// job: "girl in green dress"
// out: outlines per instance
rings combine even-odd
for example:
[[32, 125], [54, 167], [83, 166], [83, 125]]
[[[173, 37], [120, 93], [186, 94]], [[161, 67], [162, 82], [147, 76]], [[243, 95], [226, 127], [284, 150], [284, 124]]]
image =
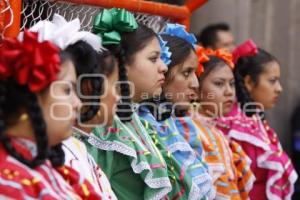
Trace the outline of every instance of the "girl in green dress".
[[[120, 14], [120, 9], [103, 10], [95, 19], [95, 23], [93, 27], [93, 32], [102, 36], [104, 45], [114, 54], [118, 61], [120, 79], [124, 80], [124, 72], [127, 71], [128, 79], [132, 84], [125, 82], [120, 82], [121, 92], [121, 103], [118, 109], [118, 116], [121, 118], [115, 118], [112, 128], [97, 127], [88, 141], [92, 147], [90, 151], [99, 162], [102, 168], [106, 168], [108, 177], [117, 177], [116, 181], [111, 180], [112, 187], [119, 198], [126, 199], [138, 198], [138, 194], [144, 195], [138, 199], [150, 199], [148, 198], [163, 199], [162, 193], [155, 194], [148, 189], [166, 183], [157, 173], [151, 174], [155, 176], [146, 175], [142, 172], [140, 176], [148, 186], [146, 189], [150, 192], [146, 193], [145, 187], [141, 185], [133, 178], [129, 179], [130, 170], [124, 168], [129, 156], [137, 154], [139, 157], [135, 160], [130, 160], [133, 171], [138, 173], [150, 166], [150, 170], [155, 172], [165, 170], [172, 184], [172, 190], [167, 194], [166, 198], [171, 199], [205, 199], [209, 197], [213, 198], [214, 192], [210, 195], [203, 195], [203, 190], [208, 188], [198, 183], [192, 176], [193, 170], [191, 165], [184, 165], [174, 157], [172, 150], [162, 140], [157, 133], [148, 122], [140, 118], [136, 111], [138, 104], [145, 100], [156, 96], [160, 96], [165, 77], [164, 75], [167, 71], [167, 67], [161, 58], [161, 50], [159, 38], [152, 30], [142, 25], [133, 23], [134, 19], [124, 22], [120, 22], [121, 18], [128, 19], [131, 15], [124, 13]], [[98, 154], [104, 150], [111, 155]], [[116, 156], [116, 152], [122, 153], [122, 158]], [[135, 191], [135, 196], [132, 195], [131, 191]], [[152, 178], [150, 183], [148, 177]], [[192, 167], [199, 167], [195, 165]]]
[[[122, 9], [112, 9], [101, 12], [95, 19], [94, 32], [100, 35], [103, 39], [102, 44], [111, 51], [113, 55], [108, 52], [104, 53], [99, 60], [100, 67], [106, 68], [106, 72], [101, 73], [108, 76], [99, 76], [99, 70], [88, 70], [83, 66], [81, 70], [77, 70], [79, 75], [90, 74], [81, 81], [81, 95], [84, 105], [81, 111], [80, 122], [77, 127], [77, 132], [86, 145], [89, 152], [110, 180], [111, 186], [118, 199], [128, 199], [133, 200], [150, 199], [156, 200], [168, 198], [168, 194], [171, 190], [171, 184], [168, 175], [167, 165], [161, 154], [152, 141], [150, 137], [146, 134], [148, 138], [144, 138], [138, 131], [129, 125], [131, 118], [131, 113], [126, 110], [126, 102], [129, 102], [129, 86], [126, 81], [126, 70], [125, 59], [128, 60], [127, 55], [134, 54], [142, 49], [146, 48], [151, 40], [156, 40], [156, 34], [151, 30], [145, 27], [137, 25], [132, 14]], [[127, 52], [123, 47], [127, 41], [134, 47]], [[122, 105], [118, 106], [118, 117], [115, 113], [120, 98]], [[158, 44], [155, 51], [160, 57], [160, 48]], [[121, 100], [118, 92], [121, 88]], [[132, 43], [133, 38], [137, 43]], [[116, 82], [119, 78], [120, 82]]]

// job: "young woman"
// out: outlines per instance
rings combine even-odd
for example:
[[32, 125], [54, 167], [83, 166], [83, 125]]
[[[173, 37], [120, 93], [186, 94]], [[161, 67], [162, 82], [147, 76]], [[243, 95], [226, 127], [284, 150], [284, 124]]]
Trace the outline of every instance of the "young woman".
[[[214, 179], [214, 183], [217, 191], [216, 199], [249, 199], [248, 194], [254, 181], [254, 177], [252, 173], [249, 169], [250, 165], [245, 154], [236, 143], [229, 142], [215, 126], [214, 120], [219, 116], [230, 111], [235, 98], [234, 81], [233, 73], [231, 68], [233, 63], [230, 59], [230, 55], [220, 50], [215, 51], [202, 49], [200, 46], [197, 51], [199, 58], [199, 65], [197, 71], [199, 84], [198, 93], [199, 103], [195, 113], [191, 113], [194, 120], [188, 117], [176, 117], [176, 124], [181, 133], [190, 143], [193, 148], [201, 155], [202, 152], [199, 152], [199, 146], [203, 148], [204, 159], [208, 164], [210, 172]], [[169, 86], [171, 93], [176, 93], [191, 90], [191, 84], [181, 84], [181, 88], [175, 86], [180, 82], [175, 82]]]
[[[280, 82], [280, 66], [277, 60], [267, 52], [259, 48], [257, 54], [250, 56], [244, 56], [247, 52], [239, 53], [240, 58], [238, 59], [234, 72], [236, 83], [236, 88], [239, 105], [236, 104], [231, 112], [228, 116], [224, 117], [219, 120], [218, 125], [229, 138], [239, 143], [252, 161], [251, 168], [257, 178], [254, 184], [254, 187], [250, 194], [251, 199], [256, 199], [260, 200], [269, 199], [290, 199], [294, 189], [294, 183], [298, 177], [288, 156], [283, 150], [276, 134], [272, 128], [270, 128], [264, 116], [264, 109], [270, 109], [274, 107], [279, 95], [283, 91]], [[239, 48], [243, 50], [252, 43], [250, 42]]]
[[[80, 89], [80, 85], [85, 87], [90, 84], [86, 79], [90, 78], [91, 79], [92, 87], [96, 84], [98, 93], [88, 94], [97, 96], [101, 92], [103, 83], [98, 77], [105, 74], [109, 76], [114, 68], [107, 70], [110, 66], [104, 62], [105, 58], [100, 56], [97, 52], [102, 51], [101, 38], [89, 32], [80, 31], [80, 22], [78, 18], [71, 21], [67, 21], [61, 16], [55, 13], [52, 21], [40, 21], [29, 29], [41, 33], [39, 39], [43, 40], [48, 39], [54, 42], [58, 46], [63, 49], [72, 56], [72, 59], [76, 69], [76, 73], [78, 77], [77, 84], [77, 90], [79, 96], [82, 97], [82, 92]], [[65, 155], [65, 165], [77, 170], [82, 176], [90, 181], [102, 199], [116, 199], [116, 198], [105, 175], [97, 165], [91, 155], [89, 155], [85, 146], [84, 143], [74, 137], [70, 137], [69, 139], [63, 141], [63, 148]], [[52, 94], [55, 95], [56, 87], [53, 87]], [[82, 118], [87, 119], [83, 116], [76, 120], [82, 122]], [[86, 84], [81, 84], [83, 80]], [[94, 103], [98, 104], [99, 100]], [[99, 106], [94, 105], [97, 109]], [[82, 109], [86, 109], [85, 105]], [[85, 79], [81, 79], [81, 78], [85, 77]], [[75, 133], [73, 136], [77, 136]]]
[[[67, 47], [66, 51], [70, 53], [73, 57], [75, 67], [77, 72], [78, 94], [82, 99], [83, 105], [75, 127], [73, 127], [74, 132], [74, 136], [64, 142], [63, 146], [66, 156], [65, 164], [79, 171], [93, 183], [95, 187], [102, 195], [102, 199], [116, 199], [116, 197], [112, 190], [109, 182], [106, 176], [102, 171], [100, 166], [98, 166], [92, 156], [88, 152], [84, 143], [77, 139], [85, 140], [94, 127], [98, 126], [100, 124], [111, 124], [113, 113], [113, 106], [118, 101], [118, 97], [115, 92], [114, 87], [118, 79], [118, 70], [115, 61], [111, 55], [106, 51], [98, 53], [87, 43], [81, 40]], [[87, 99], [86, 96], [93, 96], [94, 99]], [[106, 93], [106, 96], [101, 98], [102, 93]], [[101, 118], [104, 116], [108, 117], [105, 119]], [[99, 101], [101, 99], [101, 103], [99, 106]]]
[[[166, 47], [170, 49], [169, 56], [170, 54], [169, 61], [168, 71], [166, 74], [166, 83], [163, 84], [163, 94], [160, 99], [156, 98], [145, 100], [141, 103], [139, 110], [139, 115], [154, 127], [158, 134], [158, 138], [166, 148], [170, 150], [175, 159], [181, 166], [180, 170], [184, 170], [186, 174], [192, 178], [192, 182], [202, 190], [198, 195], [199, 198], [206, 198], [213, 199], [215, 195], [215, 191], [212, 182], [212, 180], [208, 172], [206, 164], [202, 162], [201, 156], [197, 157], [194, 151], [180, 134], [176, 127], [174, 119], [171, 117], [169, 107], [176, 107], [175, 111], [179, 111], [188, 110], [191, 100], [196, 97], [196, 90], [198, 87], [198, 82], [195, 75], [195, 71], [198, 65], [197, 56], [193, 47], [193, 42], [188, 40], [193, 35], [186, 32], [183, 26], [176, 24], [168, 24], [165, 31], [161, 36], [165, 42]], [[181, 89], [186, 84], [191, 85], [190, 88], [184, 88], [187, 90], [177, 93], [172, 93], [173, 88]], [[163, 113], [159, 112], [162, 110], [169, 110], [169, 116], [167, 112]], [[188, 193], [189, 185], [183, 185], [187, 188], [186, 190]], [[142, 85], [138, 87], [142, 89]], [[172, 85], [172, 89], [168, 86]], [[194, 190], [192, 186], [190, 190]], [[135, 81], [136, 78], [132, 80]]]
[[[82, 110], [86, 113], [82, 115], [85, 124], [101, 124], [92, 129], [86, 128], [80, 124], [78, 127], [86, 132], [91, 132], [85, 140], [89, 153], [93, 156], [97, 163], [103, 170], [109, 179], [112, 187], [118, 199], [130, 199], [134, 200], [147, 199], [162, 199], [167, 198], [168, 194], [171, 190], [171, 184], [169, 178], [166, 164], [161, 154], [155, 146], [149, 135], [145, 134], [145, 128], [142, 126], [131, 126], [131, 110], [124, 110], [130, 105], [130, 90], [127, 82], [126, 69], [128, 63], [135, 62], [133, 55], [138, 54], [148, 61], [149, 47], [152, 48], [152, 40], [157, 40], [155, 34], [149, 29], [143, 26], [138, 26], [132, 14], [123, 9], [114, 9], [108, 10], [104, 9], [100, 14], [96, 16], [93, 31], [103, 37], [103, 45], [115, 56], [116, 60], [108, 58], [107, 62], [112, 66], [108, 69], [113, 70], [112, 81], [108, 75], [108, 92], [100, 97], [101, 109], [91, 106]], [[100, 88], [96, 86], [99, 84], [87, 84], [86, 89], [86, 100], [91, 102], [90, 94], [94, 94], [99, 96]], [[114, 116], [114, 111], [118, 98], [115, 86], [120, 87], [122, 105], [118, 107], [118, 116]], [[150, 53], [160, 57], [160, 47], [155, 45], [155, 51]], [[105, 26], [108, 24], [112, 25], [109, 19], [113, 19], [119, 26]], [[160, 87], [156, 80], [151, 80], [155, 82], [155, 88], [151, 88], [155, 91]], [[121, 18], [118, 16], [128, 16], [130, 21]], [[118, 77], [120, 81], [116, 84], [115, 82]], [[162, 65], [163, 72], [166, 68]], [[145, 65], [147, 64], [141, 61], [141, 64]]]
[[71, 57], [63, 51], [59, 54], [59, 50], [55, 45], [48, 41], [40, 42], [38, 34], [29, 31], [25, 31], [21, 39], [6, 39], [1, 43], [0, 74], [1, 79], [0, 90], [0, 138], [1, 142], [0, 151], [1, 166], [0, 181], [1, 198], [8, 199], [33, 199], [37, 198], [46, 199], [97, 199], [101, 198], [96, 192], [90, 183], [71, 168], [64, 166], [64, 154], [60, 143], [71, 136], [72, 132], [71, 128], [75, 120], [76, 111], [81, 104], [75, 93], [76, 77], [76, 72]]

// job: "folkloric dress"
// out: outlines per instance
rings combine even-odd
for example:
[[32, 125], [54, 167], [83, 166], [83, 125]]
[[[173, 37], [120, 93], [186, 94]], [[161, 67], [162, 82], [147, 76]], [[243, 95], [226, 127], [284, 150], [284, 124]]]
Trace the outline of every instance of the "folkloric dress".
[[180, 175], [180, 177], [175, 177], [179, 185], [177, 186], [182, 188], [181, 193], [176, 194], [174, 184], [176, 183], [172, 182], [173, 193], [183, 199], [214, 199], [215, 195], [215, 188], [214, 190], [212, 179], [208, 171], [206, 164], [203, 162], [201, 157], [197, 157], [196, 154], [188, 143], [180, 134], [175, 125], [173, 118], [169, 118], [163, 121], [158, 122], [151, 113], [144, 105], [139, 108], [139, 116], [146, 120], [142, 122], [144, 122], [146, 129], [151, 123], [152, 129], [152, 138], [159, 147], [161, 152], [165, 151], [170, 153], [165, 154], [165, 159], [170, 161], [170, 168], [173, 168], [178, 171], [173, 170], [174, 174]]
[[[49, 160], [47, 160], [42, 164], [32, 169], [17, 160], [13, 157], [9, 155], [2, 145], [0, 145], [0, 199], [37, 199], [54, 200], [58, 199], [67, 200], [78, 200], [83, 199], [90, 200], [101, 199], [101, 197], [90, 183], [90, 182], [70, 167], [65, 166], [54, 168], [51, 164]], [[13, 138], [12, 141], [13, 148], [27, 159], [32, 159], [37, 153], [36, 144], [30, 140], [18, 138]]]
[[251, 170], [255, 173], [256, 179], [254, 186], [250, 194], [251, 199], [260, 200], [268, 199], [272, 200], [291, 199], [294, 189], [294, 183], [296, 182], [297, 176], [296, 171], [295, 171], [290, 159], [287, 154], [283, 150], [277, 136], [273, 129], [270, 128], [267, 122], [261, 119], [258, 113], [252, 117], [247, 117], [240, 109], [236, 103], [231, 113], [227, 116], [219, 119], [217, 124], [230, 141], [234, 141], [240, 144], [252, 161], [251, 166]]
[[91, 155], [88, 153], [84, 143], [79, 140], [80, 139], [75, 138], [76, 136], [79, 138], [84, 137], [79, 133], [74, 133], [74, 137], [71, 137], [63, 142], [63, 148], [65, 155], [65, 165], [70, 167], [74, 169], [78, 172], [90, 182], [101, 196], [102, 200], [115, 200], [117, 199], [111, 188], [110, 184], [106, 176], [101, 169], [96, 163]]
[[216, 128], [212, 120], [195, 113], [193, 118], [189, 117], [176, 117], [176, 125], [180, 132], [198, 154], [203, 156], [203, 158], [209, 166], [209, 170], [214, 180], [214, 184], [217, 191], [216, 199], [249, 199], [249, 192], [251, 189], [255, 178], [250, 169], [250, 161], [239, 145], [233, 142], [229, 142], [223, 135], [221, 131]]

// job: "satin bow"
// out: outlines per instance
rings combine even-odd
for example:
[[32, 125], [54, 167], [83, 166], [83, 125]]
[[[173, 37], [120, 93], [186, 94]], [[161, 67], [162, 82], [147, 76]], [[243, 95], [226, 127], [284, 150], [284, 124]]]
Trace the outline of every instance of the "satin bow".
[[227, 50], [223, 49], [211, 50], [213, 49], [206, 49], [200, 46], [197, 46], [196, 53], [198, 57], [198, 66], [196, 72], [197, 77], [201, 76], [201, 75], [204, 71], [204, 66], [202, 65], [210, 60], [209, 56], [215, 56], [221, 59], [232, 69], [234, 68], [233, 57]]
[[102, 37], [102, 43], [105, 47], [105, 45], [119, 44], [121, 41], [121, 33], [124, 32], [130, 32], [135, 31], [138, 27], [138, 25], [135, 19], [133, 14], [128, 11], [124, 9], [117, 8], [113, 8], [111, 9], [105, 9], [96, 16], [94, 20], [92, 31], [96, 34]]
[[52, 82], [57, 79], [57, 75], [60, 69], [59, 49], [54, 45], [48, 41], [38, 42], [38, 34], [36, 33], [25, 30], [23, 36], [23, 40], [22, 42], [16, 39], [7, 39], [3, 41], [0, 49], [1, 60], [0, 58], [0, 78], [4, 80], [11, 77], [20, 85], [27, 85], [30, 91], [34, 93], [38, 92], [45, 88]]
[[159, 34], [158, 37], [161, 49], [161, 58], [164, 63], [168, 66], [171, 62], [171, 57], [172, 53], [169, 51], [169, 47], [167, 46], [167, 42], [163, 40], [161, 36]]
[[257, 54], [258, 51], [257, 46], [252, 39], [249, 39], [237, 47], [235, 49], [232, 54], [233, 54], [233, 59], [234, 63], [238, 63], [237, 62], [240, 57], [248, 56], [252, 56], [256, 54]]
[[194, 35], [189, 33], [185, 30], [185, 26], [180, 24], [176, 24], [168, 23], [163, 33], [161, 34], [167, 34], [172, 36], [176, 36], [181, 38], [185, 40], [194, 46], [195, 44], [196, 46], [197, 41]]
[[209, 55], [215, 56], [221, 59], [232, 69], [234, 68], [234, 66], [233, 57], [231, 53], [230, 53], [225, 49], [220, 49], [214, 50], [210, 49], [206, 49], [206, 55], [211, 56]]
[[208, 56], [206, 55], [205, 50], [206, 52], [205, 48], [201, 47], [202, 46], [197, 46], [196, 53], [196, 54], [198, 58], [198, 66], [196, 72], [196, 76], [198, 77], [204, 72], [204, 68], [203, 63], [205, 63], [209, 61], [210, 60]]

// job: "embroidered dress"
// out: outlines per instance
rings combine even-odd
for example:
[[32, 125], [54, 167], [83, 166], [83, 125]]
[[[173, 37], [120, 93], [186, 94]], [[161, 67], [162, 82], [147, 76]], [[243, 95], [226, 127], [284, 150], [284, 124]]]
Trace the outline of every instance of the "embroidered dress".
[[267, 123], [262, 121], [258, 114], [251, 118], [246, 116], [238, 107], [237, 103], [229, 115], [218, 120], [218, 126], [230, 140], [235, 141], [241, 145], [243, 149], [252, 161], [251, 168], [257, 178], [254, 184], [254, 186], [250, 194], [251, 199], [263, 200], [268, 199], [272, 200], [287, 199], [291, 199], [294, 189], [294, 184], [297, 178], [297, 175], [291, 162], [288, 156], [283, 150], [277, 137], [273, 129], [271, 129]]
[[200, 147], [203, 147], [204, 153], [203, 152], [204, 159], [207, 163], [210, 169], [217, 192], [216, 199], [248, 199], [248, 194], [252, 187], [252, 185], [255, 179], [250, 169], [250, 161], [239, 146], [235, 143], [229, 143], [220, 131], [207, 119], [199, 115], [194, 114], [194, 118], [186, 117], [180, 117], [176, 118], [176, 125], [180, 132], [190, 144], [195, 151], [201, 156], [202, 151], [199, 152]]
[[166, 164], [158, 150], [153, 153], [154, 144], [150, 142], [148, 146], [141, 139], [138, 133], [130, 129], [127, 124], [122, 123], [118, 117], [115, 117], [112, 127], [96, 127], [85, 141], [88, 151], [94, 158], [96, 162], [101, 168], [107, 176], [118, 199], [131, 200], [136, 200], [147, 199], [156, 200], [165, 199], [171, 190], [171, 184], [169, 178]]
[[[94, 188], [87, 180], [71, 168], [64, 166], [55, 169], [51, 164], [49, 160], [33, 169], [26, 166], [8, 154], [2, 145], [0, 145], [0, 199], [37, 199], [54, 200], [58, 199], [65, 200], [76, 200], [83, 199], [92, 200], [101, 199], [101, 198], [94, 189]], [[36, 145], [30, 140], [17, 138], [19, 139], [12, 139], [12, 144], [17, 151], [23, 155], [26, 159], [30, 159], [36, 155]]]
[[[91, 155], [87, 151], [85, 144], [75, 137], [71, 137], [63, 142], [63, 149], [65, 153], [65, 165], [70, 167], [74, 169], [78, 172], [90, 182], [101, 196], [102, 200], [115, 200], [117, 199], [111, 188], [110, 184], [106, 176], [101, 169], [96, 163]], [[80, 137], [79, 133], [74, 133], [74, 135], [78, 135]]]
[[[174, 159], [173, 163], [176, 163], [180, 166], [176, 167], [182, 173], [186, 174], [186, 177], [190, 177], [185, 179], [179, 180], [181, 184], [190, 179], [192, 180], [192, 183], [185, 183], [185, 190], [181, 198], [185, 199], [184, 195], [190, 199], [205, 199], [203, 198], [213, 199], [215, 196], [215, 191], [213, 185], [211, 176], [209, 175], [207, 167], [205, 163], [203, 163], [201, 157], [197, 157], [195, 153], [188, 143], [184, 139], [179, 133], [172, 118], [168, 118], [168, 119], [162, 122], [158, 122], [146, 107], [139, 107], [139, 116], [143, 118], [147, 122], [143, 121], [147, 130], [150, 134], [152, 132], [152, 137], [156, 143], [160, 143], [160, 151], [169, 151], [172, 156], [167, 156], [166, 160], [170, 159]], [[149, 124], [154, 128], [150, 130]]]

